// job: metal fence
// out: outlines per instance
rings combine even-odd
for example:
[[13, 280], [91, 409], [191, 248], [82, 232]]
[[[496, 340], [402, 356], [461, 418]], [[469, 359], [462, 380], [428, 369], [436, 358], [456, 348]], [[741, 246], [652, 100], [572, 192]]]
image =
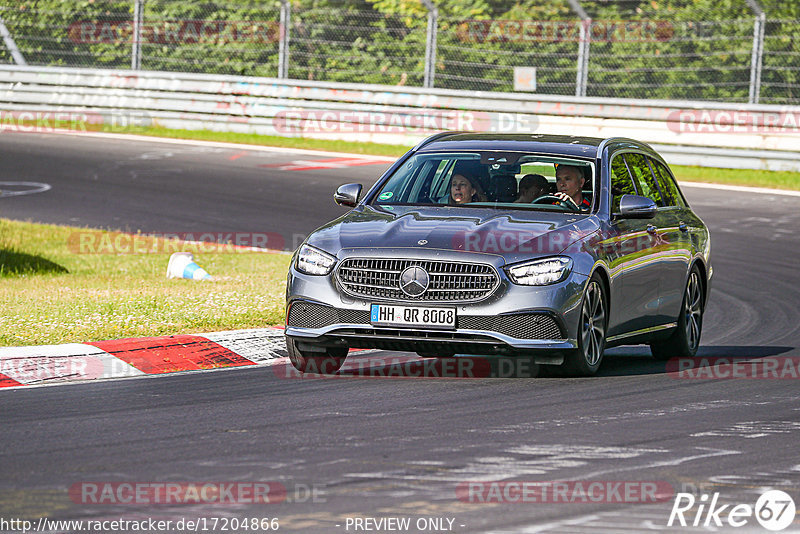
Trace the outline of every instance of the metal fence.
[[86, 2], [0, 0], [0, 63], [101, 68], [119, 68], [274, 77], [295, 79], [506, 92], [515, 91], [515, 70], [519, 67], [536, 68], [523, 74], [538, 94], [793, 104], [800, 104], [800, 3], [771, 0], [729, 0], [725, 2], [677, 0], [533, 0], [509, 8], [509, 2], [481, 2], [461, 8], [456, 2], [400, 2], [332, 0], [322, 3], [305, 0], [97, 0]]

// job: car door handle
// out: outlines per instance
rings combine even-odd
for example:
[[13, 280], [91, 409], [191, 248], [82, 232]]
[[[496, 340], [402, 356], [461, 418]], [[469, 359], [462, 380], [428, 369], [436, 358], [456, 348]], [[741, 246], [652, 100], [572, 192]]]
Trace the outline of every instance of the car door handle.
[[688, 232], [689, 228], [687, 224], [686, 223], [681, 221], [678, 226], [678, 228], [680, 231], [685, 233]]
[[648, 233], [652, 235], [656, 235], [657, 231], [657, 227], [653, 225], [648, 225], [646, 230], [647, 230]]

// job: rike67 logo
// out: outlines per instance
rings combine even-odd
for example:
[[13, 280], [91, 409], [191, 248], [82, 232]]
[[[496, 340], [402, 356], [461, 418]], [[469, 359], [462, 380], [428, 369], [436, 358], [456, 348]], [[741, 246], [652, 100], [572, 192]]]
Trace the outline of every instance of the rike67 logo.
[[796, 511], [794, 501], [790, 495], [780, 490], [769, 490], [759, 496], [754, 505], [744, 504], [718, 504], [720, 494], [716, 492], [711, 495], [703, 494], [697, 499], [692, 493], [677, 493], [668, 521], [667, 526], [686, 526], [713, 528], [733, 527], [737, 528], [752, 524], [753, 518], [763, 527], [771, 531], [780, 531], [785, 529], [793, 523]]

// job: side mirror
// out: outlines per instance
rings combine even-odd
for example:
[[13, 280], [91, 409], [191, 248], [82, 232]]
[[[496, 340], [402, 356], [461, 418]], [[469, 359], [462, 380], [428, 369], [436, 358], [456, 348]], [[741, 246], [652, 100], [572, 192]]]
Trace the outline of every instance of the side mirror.
[[352, 183], [350, 184], [346, 184], [339, 186], [333, 196], [335, 202], [341, 206], [354, 207], [357, 205], [362, 188], [361, 184]]
[[648, 198], [636, 195], [625, 194], [621, 198], [619, 212], [615, 215], [620, 218], [637, 219], [649, 219], [654, 217], [657, 211], [657, 206], [654, 201]]

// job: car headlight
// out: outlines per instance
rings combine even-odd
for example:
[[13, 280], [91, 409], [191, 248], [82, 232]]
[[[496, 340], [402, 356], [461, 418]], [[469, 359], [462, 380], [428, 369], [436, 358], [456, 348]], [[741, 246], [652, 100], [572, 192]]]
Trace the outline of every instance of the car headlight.
[[506, 271], [513, 282], [522, 285], [545, 285], [555, 283], [561, 281], [569, 274], [572, 264], [572, 259], [564, 257], [549, 258], [531, 261], [507, 267]]
[[308, 245], [302, 245], [297, 255], [296, 266], [297, 270], [306, 274], [313, 275], [326, 275], [330, 273], [336, 262], [336, 257]]

